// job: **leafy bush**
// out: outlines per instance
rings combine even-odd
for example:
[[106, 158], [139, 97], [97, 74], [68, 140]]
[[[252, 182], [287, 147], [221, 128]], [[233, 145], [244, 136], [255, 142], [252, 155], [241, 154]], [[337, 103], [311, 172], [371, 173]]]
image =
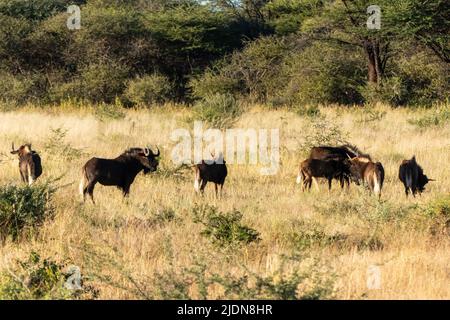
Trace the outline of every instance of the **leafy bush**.
[[434, 234], [441, 234], [450, 235], [450, 196], [447, 196], [433, 201], [425, 207], [425, 212], [427, 216], [431, 219], [430, 231]]
[[216, 70], [217, 66], [215, 70], [211, 69], [205, 71], [201, 76], [193, 78], [190, 81], [189, 86], [192, 92], [192, 96], [195, 98], [204, 98], [218, 94], [224, 95], [227, 94], [233, 94], [237, 95], [242, 89], [240, 84], [240, 80], [234, 77], [230, 77], [220, 70]]
[[259, 232], [251, 228], [241, 224], [241, 220], [243, 216], [239, 211], [235, 210], [224, 213], [218, 211], [216, 207], [210, 206], [196, 206], [193, 211], [194, 221], [196, 223], [201, 223], [205, 228], [201, 234], [210, 239], [215, 245], [224, 246], [244, 244], [248, 244], [255, 241], [259, 241]]
[[21, 186], [9, 185], [0, 187], [0, 237], [3, 239], [11, 237], [13, 241], [19, 240], [22, 236], [29, 235], [47, 219], [53, 216], [54, 210], [51, 204], [51, 198], [56, 189], [48, 183], [43, 184], [37, 184], [33, 186]]
[[0, 96], [0, 101], [11, 103], [18, 106], [22, 105], [28, 102], [35, 102], [44, 97], [46, 93], [46, 86], [45, 79], [41, 76], [37, 74], [32, 74], [20, 76], [15, 76], [8, 73], [0, 73], [0, 92], [2, 93]]
[[169, 100], [173, 92], [173, 86], [171, 82], [168, 77], [158, 74], [153, 74], [137, 78], [128, 82], [127, 84], [127, 88], [125, 92], [125, 96], [134, 104], [138, 106], [150, 106], [153, 104], [161, 104]]
[[20, 300], [43, 299], [95, 299], [98, 295], [98, 290], [89, 285], [84, 285], [81, 281], [82, 289], [68, 289], [64, 286], [71, 275], [64, 270], [68, 268], [65, 263], [61, 263], [50, 259], [42, 259], [36, 252], [32, 252], [27, 260], [23, 261], [17, 260], [13, 270], [10, 270], [0, 273], [0, 300]]
[[50, 154], [62, 157], [68, 160], [71, 160], [79, 158], [84, 154], [81, 150], [73, 147], [68, 143], [65, 142], [65, 138], [67, 134], [68, 130], [63, 128], [57, 128], [55, 129], [51, 129], [51, 132], [44, 146], [44, 150]]
[[345, 141], [346, 134], [342, 132], [339, 126], [331, 122], [324, 119], [314, 119], [312, 123], [310, 128], [306, 132], [303, 137], [299, 147], [302, 152], [309, 152], [312, 147], [323, 145], [335, 145], [347, 143]]
[[230, 94], [214, 94], [216, 95], [209, 96], [195, 104], [193, 108], [193, 115], [194, 119], [203, 121], [215, 128], [224, 128], [232, 124], [240, 116], [243, 111], [242, 105]]

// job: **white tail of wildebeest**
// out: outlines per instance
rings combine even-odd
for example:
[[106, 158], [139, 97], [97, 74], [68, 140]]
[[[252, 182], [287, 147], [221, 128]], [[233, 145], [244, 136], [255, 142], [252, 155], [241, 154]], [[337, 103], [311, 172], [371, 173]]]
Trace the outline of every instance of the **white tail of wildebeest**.
[[404, 160], [399, 168], [399, 178], [402, 182], [405, 188], [406, 197], [409, 193], [410, 190], [414, 198], [418, 192], [420, 195], [425, 189], [425, 185], [429, 182], [434, 180], [427, 177], [424, 173], [422, 168], [416, 161], [415, 155], [411, 160]]
[[19, 149], [15, 150], [13, 142], [12, 147], [11, 154], [17, 154], [19, 158], [19, 168], [21, 177], [23, 182], [27, 183], [28, 185], [32, 185], [37, 178], [39, 178], [42, 173], [41, 159], [38, 153], [32, 150], [31, 144], [22, 145]]
[[380, 162], [372, 162], [369, 158], [363, 157], [356, 157], [348, 160], [350, 168], [351, 178], [356, 184], [363, 184], [369, 188], [372, 192], [380, 198], [384, 182], [385, 176], [385, 172], [384, 168]]

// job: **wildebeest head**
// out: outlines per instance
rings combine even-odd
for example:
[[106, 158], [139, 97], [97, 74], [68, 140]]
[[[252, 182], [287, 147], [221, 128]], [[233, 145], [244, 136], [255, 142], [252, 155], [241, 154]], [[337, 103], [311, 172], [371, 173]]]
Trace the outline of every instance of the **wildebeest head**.
[[353, 182], [358, 185], [360, 185], [360, 184], [363, 179], [362, 173], [362, 169], [365, 165], [371, 161], [368, 157], [362, 157], [357, 157], [346, 159], [344, 162], [349, 169], [350, 173], [350, 177]]
[[157, 147], [157, 153], [155, 153], [148, 147], [144, 148], [140, 148], [130, 149], [129, 152], [131, 154], [141, 163], [144, 168], [143, 172], [146, 174], [156, 171], [159, 164], [158, 158], [160, 155], [160, 151]]
[[19, 157], [19, 159], [22, 158], [28, 154], [32, 153], [33, 152], [32, 149], [31, 144], [25, 144], [20, 147], [16, 150], [15, 151], [14, 143], [12, 143], [12, 149], [11, 154], [17, 154]]

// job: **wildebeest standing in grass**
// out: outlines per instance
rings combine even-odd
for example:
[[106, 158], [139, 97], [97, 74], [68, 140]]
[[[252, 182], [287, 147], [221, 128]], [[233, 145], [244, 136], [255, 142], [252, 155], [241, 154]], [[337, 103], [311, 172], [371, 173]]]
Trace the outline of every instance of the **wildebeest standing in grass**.
[[297, 183], [302, 185], [302, 190], [311, 189], [311, 185], [314, 178], [325, 178], [328, 180], [329, 190], [331, 190], [332, 184], [332, 179], [337, 179], [340, 181], [342, 189], [344, 186], [344, 177], [350, 174], [349, 167], [345, 162], [338, 159], [329, 159], [325, 160], [311, 159], [307, 159], [300, 164], [299, 173], [298, 172]]
[[222, 153], [216, 158], [212, 153], [213, 159], [208, 161], [202, 160], [202, 162], [193, 166], [194, 174], [194, 188], [197, 193], [204, 193], [205, 188], [208, 182], [214, 183], [215, 187], [215, 194], [217, 199], [219, 196], [219, 185], [220, 187], [220, 197], [222, 197], [222, 193], [224, 184], [228, 173], [226, 162], [223, 157]]
[[83, 178], [80, 184], [80, 192], [84, 200], [88, 193], [95, 204], [93, 193], [96, 183], [106, 186], [115, 186], [122, 190], [124, 196], [128, 196], [130, 191], [130, 187], [138, 173], [142, 171], [146, 174], [156, 171], [159, 163], [157, 158], [160, 156], [159, 148], [156, 154], [149, 148], [132, 148], [127, 150], [117, 158], [113, 159], [107, 159], [93, 158], [86, 163], [82, 170]]
[[35, 180], [42, 174], [42, 170], [41, 159], [38, 153], [32, 150], [31, 144], [22, 145], [19, 149], [15, 150], [13, 142], [12, 144], [12, 149], [11, 154], [17, 154], [19, 158], [19, 168], [21, 177], [23, 182], [27, 183], [28, 185], [32, 185]]
[[381, 197], [381, 192], [384, 182], [385, 177], [385, 173], [384, 168], [380, 162], [376, 162], [376, 163], [365, 157], [357, 157], [348, 160], [351, 176], [351, 178], [355, 183], [359, 185], [362, 183], [366, 186], [379, 197]]
[[400, 166], [399, 171], [399, 178], [402, 182], [405, 188], [405, 192], [407, 197], [409, 194], [410, 190], [412, 194], [415, 197], [417, 193], [421, 194], [425, 189], [425, 185], [429, 182], [434, 180], [429, 178], [425, 175], [421, 166], [417, 164], [415, 156], [409, 160], [404, 160]]

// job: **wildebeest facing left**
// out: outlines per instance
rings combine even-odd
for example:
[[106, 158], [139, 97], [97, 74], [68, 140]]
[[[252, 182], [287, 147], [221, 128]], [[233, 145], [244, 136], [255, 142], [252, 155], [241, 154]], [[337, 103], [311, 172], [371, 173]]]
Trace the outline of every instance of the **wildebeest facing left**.
[[434, 181], [433, 179], [429, 179], [423, 172], [423, 170], [421, 166], [417, 164], [415, 156], [409, 160], [404, 160], [400, 166], [399, 171], [399, 178], [402, 182], [405, 188], [406, 197], [409, 193], [410, 190], [414, 198], [418, 192], [420, 195], [425, 189], [425, 185], [430, 181]]
[[12, 149], [11, 154], [17, 154], [19, 158], [19, 168], [22, 180], [24, 182], [30, 185], [32, 185], [35, 180], [42, 174], [42, 170], [41, 159], [38, 153], [32, 150], [31, 144], [22, 145], [19, 149], [15, 150], [13, 142], [12, 145]]
[[358, 157], [347, 160], [350, 166], [351, 177], [354, 182], [359, 185], [362, 183], [366, 186], [379, 197], [381, 197], [381, 191], [384, 183], [385, 173], [383, 166], [380, 162], [372, 162], [369, 158], [363, 157]]
[[194, 174], [194, 188], [197, 193], [201, 192], [203, 194], [206, 186], [208, 182], [214, 183], [215, 187], [215, 193], [217, 198], [219, 195], [219, 191], [218, 189], [220, 185], [220, 196], [222, 196], [223, 187], [228, 173], [226, 162], [223, 157], [222, 153], [216, 158], [212, 153], [213, 160], [208, 161], [202, 160], [202, 162], [193, 166]]
[[93, 158], [86, 163], [82, 170], [83, 174], [83, 178], [80, 184], [80, 192], [84, 199], [88, 193], [95, 204], [93, 193], [96, 183], [99, 183], [105, 186], [116, 186], [122, 191], [124, 196], [128, 196], [130, 191], [130, 187], [138, 173], [142, 171], [146, 174], [156, 171], [159, 163], [157, 158], [160, 156], [159, 148], [156, 154], [149, 148], [132, 148], [127, 150], [117, 158], [113, 159], [107, 159]]

